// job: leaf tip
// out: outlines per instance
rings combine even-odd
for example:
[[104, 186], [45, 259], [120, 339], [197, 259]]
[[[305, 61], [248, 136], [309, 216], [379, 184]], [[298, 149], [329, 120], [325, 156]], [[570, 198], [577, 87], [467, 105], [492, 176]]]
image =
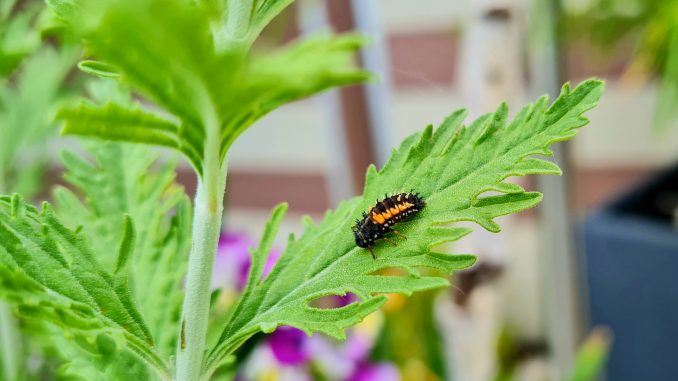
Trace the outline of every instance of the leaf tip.
[[290, 205], [286, 202], [282, 202], [277, 205], [274, 208], [271, 214], [270, 221], [277, 227], [280, 223], [282, 219], [285, 215]]
[[133, 250], [135, 239], [135, 229], [133, 221], [129, 214], [125, 213], [123, 216], [123, 234], [116, 263], [116, 267], [114, 273], [116, 275], [120, 273], [126, 268]]
[[508, 105], [506, 101], [502, 101], [495, 112], [495, 119], [498, 119], [498, 116], [503, 116], [505, 117], [508, 113]]
[[49, 217], [53, 217], [54, 215], [54, 211], [52, 207], [47, 201], [43, 201], [41, 205], [42, 214]]
[[469, 268], [473, 266], [477, 261], [477, 257], [474, 255], [460, 255], [460, 257], [463, 257], [463, 266], [465, 267], [460, 267], [460, 269]]
[[275, 331], [277, 327], [277, 323], [271, 322], [263, 322], [258, 325], [263, 333], [271, 333]]
[[18, 193], [14, 193], [11, 198], [11, 213], [12, 217], [20, 219], [24, 217], [25, 211], [25, 204], [22, 196]]
[[375, 165], [374, 164], [370, 164], [367, 169], [366, 171], [365, 180], [366, 187], [372, 180], [378, 176], [378, 172]]
[[84, 73], [103, 78], [116, 78], [120, 77], [120, 73], [116, 69], [114, 66], [104, 62], [92, 60], [84, 60], [77, 63], [78, 69]]

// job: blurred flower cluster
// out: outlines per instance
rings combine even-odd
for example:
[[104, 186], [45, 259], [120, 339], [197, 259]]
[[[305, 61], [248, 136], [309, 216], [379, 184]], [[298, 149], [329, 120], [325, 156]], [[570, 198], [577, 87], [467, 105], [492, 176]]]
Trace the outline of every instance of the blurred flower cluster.
[[[336, 381], [400, 381], [401, 377], [399, 370], [392, 362], [370, 362], [370, 355], [383, 323], [383, 315], [379, 312], [370, 315], [362, 322], [347, 331], [347, 341], [341, 342], [320, 334], [309, 336], [302, 331], [292, 327], [280, 327], [270, 335], [263, 336], [247, 354], [237, 372], [236, 381], [288, 380], [293, 381], [319, 380]], [[246, 284], [251, 261], [249, 251], [249, 247], [255, 247], [256, 243], [243, 234], [225, 232], [220, 238], [213, 276], [212, 287], [221, 290], [217, 305], [219, 309], [226, 310], [232, 305]], [[349, 304], [357, 300], [356, 295], [348, 294], [344, 296], [331, 296], [319, 300], [317, 306], [323, 308], [338, 308]], [[268, 257], [263, 276], [266, 277], [280, 257], [281, 251], [274, 249]]]

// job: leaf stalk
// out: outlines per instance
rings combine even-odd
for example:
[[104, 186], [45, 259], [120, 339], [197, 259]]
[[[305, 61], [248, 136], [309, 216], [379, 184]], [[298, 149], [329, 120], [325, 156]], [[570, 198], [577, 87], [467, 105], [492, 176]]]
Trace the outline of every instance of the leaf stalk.
[[206, 133], [203, 177], [198, 178], [197, 192], [195, 198], [191, 248], [189, 259], [179, 338], [177, 346], [176, 369], [175, 381], [195, 381], [199, 380], [203, 359], [209, 315], [211, 277], [221, 228], [223, 209], [223, 200], [226, 183], [226, 164], [220, 162], [219, 120], [211, 102], [207, 101], [203, 117]]
[[10, 306], [4, 302], [0, 302], [0, 334], [2, 354], [2, 362], [3, 380], [12, 381], [18, 381], [21, 377], [21, 373], [22, 345], [17, 322], [13, 315]]

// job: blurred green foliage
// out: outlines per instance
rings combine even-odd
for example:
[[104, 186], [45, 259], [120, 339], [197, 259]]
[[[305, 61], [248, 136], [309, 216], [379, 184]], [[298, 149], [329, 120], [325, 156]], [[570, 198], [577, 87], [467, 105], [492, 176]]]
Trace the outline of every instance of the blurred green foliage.
[[43, 44], [41, 38], [45, 7], [41, 1], [24, 1], [18, 4], [13, 1], [3, 0], [0, 4], [0, 190], [4, 193], [12, 191], [20, 192], [30, 199], [40, 190], [39, 180], [46, 165], [46, 138], [55, 132], [55, 125], [52, 121], [58, 103], [68, 92], [65, 81], [75, 62], [77, 51], [74, 47]]
[[[190, 204], [182, 189], [174, 183], [175, 160], [159, 164], [159, 155], [143, 147], [111, 142], [90, 141], [85, 144], [90, 158], [66, 151], [63, 155], [66, 179], [72, 186], [73, 191], [61, 186], [54, 192], [57, 203], [56, 213], [47, 206], [41, 213], [17, 199], [12, 200], [11, 213], [16, 221], [2, 225], [3, 242], [20, 242], [31, 250], [30, 261], [14, 252], [14, 261], [3, 261], [2, 294], [15, 303], [21, 316], [28, 321], [37, 350], [52, 358], [47, 362], [60, 366], [53, 373], [70, 380], [121, 379], [155, 379], [132, 352], [163, 368], [164, 360], [173, 353], [182, 296], [179, 285], [185, 273], [185, 265], [190, 243]], [[92, 86], [93, 99], [99, 103], [114, 99], [124, 103], [131, 101], [111, 83], [100, 82]], [[39, 232], [30, 226], [36, 220], [48, 227]], [[30, 245], [32, 239], [47, 250], [41, 251]], [[58, 263], [61, 257], [69, 259], [69, 264]], [[152, 348], [147, 345], [151, 334], [154, 338]], [[21, 220], [22, 214], [28, 214], [30, 220]], [[168, 294], [163, 298], [157, 298], [159, 292]], [[131, 220], [140, 221], [135, 228]], [[141, 321], [141, 313], [148, 323]], [[66, 242], [77, 242], [73, 247]], [[52, 324], [40, 324], [41, 320]]]
[[[566, 372], [566, 376], [561, 379], [564, 381], [594, 381], [599, 379], [602, 375], [609, 353], [612, 342], [612, 336], [607, 328], [594, 328], [578, 349], [573, 368]], [[520, 381], [516, 374], [516, 370], [524, 360], [534, 357], [545, 357], [548, 351], [543, 343], [535, 342], [521, 342], [514, 331], [508, 327], [504, 327], [497, 337], [497, 356], [499, 369], [498, 369], [493, 381]]]
[[678, 59], [678, 0], [594, 0], [587, 3], [566, 7], [562, 25], [567, 37], [578, 39], [582, 38], [590, 41], [608, 55], [614, 52], [629, 41], [633, 46], [633, 56], [625, 74], [626, 78], [634, 81], [643, 80], [658, 74], [660, 83], [654, 120], [654, 125], [661, 129], [673, 126], [678, 119]]
[[592, 381], [597, 379], [601, 376], [611, 348], [612, 342], [612, 334], [607, 328], [595, 328], [581, 346], [576, 356], [574, 368], [569, 376], [565, 377], [565, 381]]
[[445, 363], [444, 346], [434, 313], [436, 297], [441, 294], [440, 289], [420, 292], [407, 298], [399, 294], [391, 294], [384, 310], [384, 325], [372, 354], [372, 359], [379, 361], [387, 360], [398, 364], [403, 375], [403, 381], [439, 381], [448, 379], [448, 367], [453, 365]]
[[0, 87], [0, 188], [6, 192], [18, 192], [32, 199], [42, 188], [42, 177], [47, 166], [47, 137], [55, 135], [56, 129], [52, 120], [57, 104], [64, 97], [64, 82], [75, 61], [75, 50], [71, 48], [56, 50], [50, 47], [43, 47], [25, 59], [10, 80]]
[[40, 9], [38, 1], [28, 4], [27, 8], [21, 11], [15, 11], [16, 0], [2, 0], [0, 3], [0, 78], [4, 78], [13, 72], [20, 64], [23, 59], [34, 51], [40, 45], [39, 34], [33, 26]]
[[[54, 134], [55, 130], [52, 120], [56, 104], [66, 93], [64, 84], [67, 76], [75, 61], [75, 48], [61, 48], [44, 44], [42, 39], [54, 36], [44, 32], [48, 12], [42, 1], [31, 1], [0, 0], [0, 193], [19, 192], [31, 199], [42, 190], [42, 178], [48, 165], [46, 143], [49, 136]], [[34, 345], [21, 335], [27, 331], [38, 332], [37, 326], [20, 330], [20, 325], [27, 325], [17, 320], [8, 305], [0, 304], [0, 374], [5, 381], [16, 381], [33, 376], [26, 370], [27, 358]], [[24, 350], [27, 345], [31, 348]]]

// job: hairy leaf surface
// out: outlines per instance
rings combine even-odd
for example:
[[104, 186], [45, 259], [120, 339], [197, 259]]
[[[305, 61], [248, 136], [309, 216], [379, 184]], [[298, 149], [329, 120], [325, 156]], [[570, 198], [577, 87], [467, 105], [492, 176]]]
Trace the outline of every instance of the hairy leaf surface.
[[[182, 296], [181, 282], [186, 270], [186, 259], [190, 245], [190, 204], [182, 188], [175, 184], [174, 163], [170, 162], [156, 169], [158, 155], [141, 146], [111, 142], [91, 142], [88, 146], [95, 159], [93, 163], [69, 152], [64, 152], [63, 160], [67, 170], [65, 178], [86, 196], [84, 205], [75, 194], [63, 187], [56, 191], [58, 209], [71, 226], [83, 225], [83, 230], [98, 254], [98, 260], [107, 268], [114, 268], [118, 260], [117, 253], [109, 249], [120, 246], [123, 232], [120, 228], [124, 215], [129, 214], [137, 224], [131, 280], [131, 289], [156, 340], [158, 350], [168, 358], [173, 352]], [[157, 298], [163, 294], [167, 298]]]
[[153, 348], [154, 342], [150, 331], [140, 315], [128, 287], [128, 266], [135, 235], [131, 219], [125, 219], [124, 234], [118, 255], [119, 261], [113, 273], [106, 271], [97, 261], [90, 245], [82, 231], [69, 229], [57, 218], [50, 205], [45, 203], [40, 211], [24, 202], [19, 195], [11, 197], [0, 196], [0, 293], [16, 305], [20, 314], [28, 318], [38, 318], [52, 322], [74, 337], [75, 341], [83, 347], [99, 353], [109, 353], [119, 347], [127, 348], [161, 374], [168, 374], [168, 367]]
[[[136, 237], [131, 269], [131, 289], [155, 339], [157, 350], [167, 358], [174, 353], [181, 302], [183, 295], [181, 283], [186, 271], [186, 261], [190, 245], [191, 205], [181, 186], [175, 183], [175, 161], [170, 160], [160, 163], [160, 155], [147, 147], [117, 142], [89, 141], [85, 145], [92, 158], [86, 158], [67, 151], [61, 155], [66, 170], [65, 178], [74, 188], [76, 192], [60, 187], [55, 193], [59, 213], [72, 226], [80, 225], [98, 255], [97, 259], [107, 268], [114, 268], [119, 258], [108, 248], [120, 246], [123, 236], [122, 225], [124, 216], [129, 214], [136, 223]], [[94, 97], [101, 103], [111, 101], [126, 107], [130, 102], [125, 93], [113, 89], [111, 81], [101, 81], [91, 88]], [[84, 195], [83, 202], [75, 193]]]
[[[264, 281], [251, 278], [239, 304], [226, 325], [220, 340], [209, 356], [206, 368], [207, 375], [217, 366], [222, 357], [230, 354], [257, 331], [270, 332], [280, 325], [291, 325], [308, 332], [321, 332], [340, 338], [344, 336], [344, 330], [381, 306], [386, 300], [382, 293], [408, 293], [448, 285], [446, 278], [421, 275], [416, 268], [427, 267], [449, 272], [471, 266], [476, 258], [469, 255], [451, 255], [432, 251], [432, 247], [440, 243], [457, 240], [470, 232], [469, 228], [446, 226], [456, 221], [472, 221], [493, 232], [501, 230], [494, 218], [533, 207], [542, 200], [541, 193], [525, 191], [517, 185], [505, 181], [508, 177], [532, 174], [560, 174], [560, 169], [553, 163], [532, 156], [552, 154], [548, 148], [553, 143], [571, 138], [588, 121], [582, 114], [596, 105], [603, 91], [603, 83], [591, 79], [572, 89], [566, 84], [558, 97], [549, 108], [546, 96], [520, 110], [509, 123], [507, 106], [503, 103], [496, 112], [482, 116], [467, 127], [463, 125], [466, 113], [463, 109], [453, 113], [435, 130], [430, 126], [406, 139], [379, 172], [373, 166], [368, 169], [364, 195], [341, 204], [318, 224], [305, 220], [306, 230], [298, 240], [292, 237], [278, 264]], [[376, 260], [365, 250], [356, 246], [351, 228], [357, 218], [386, 194], [412, 190], [425, 197], [427, 206], [410, 221], [399, 224], [397, 228], [408, 237], [393, 247], [382, 241], [375, 246]], [[323, 295], [355, 293], [361, 301], [336, 309], [321, 309], [310, 306], [309, 302]], [[253, 259], [254, 269], [265, 252], [280, 220], [281, 209], [277, 209]], [[383, 276], [377, 272], [387, 268], [399, 268], [406, 273], [402, 276]]]

